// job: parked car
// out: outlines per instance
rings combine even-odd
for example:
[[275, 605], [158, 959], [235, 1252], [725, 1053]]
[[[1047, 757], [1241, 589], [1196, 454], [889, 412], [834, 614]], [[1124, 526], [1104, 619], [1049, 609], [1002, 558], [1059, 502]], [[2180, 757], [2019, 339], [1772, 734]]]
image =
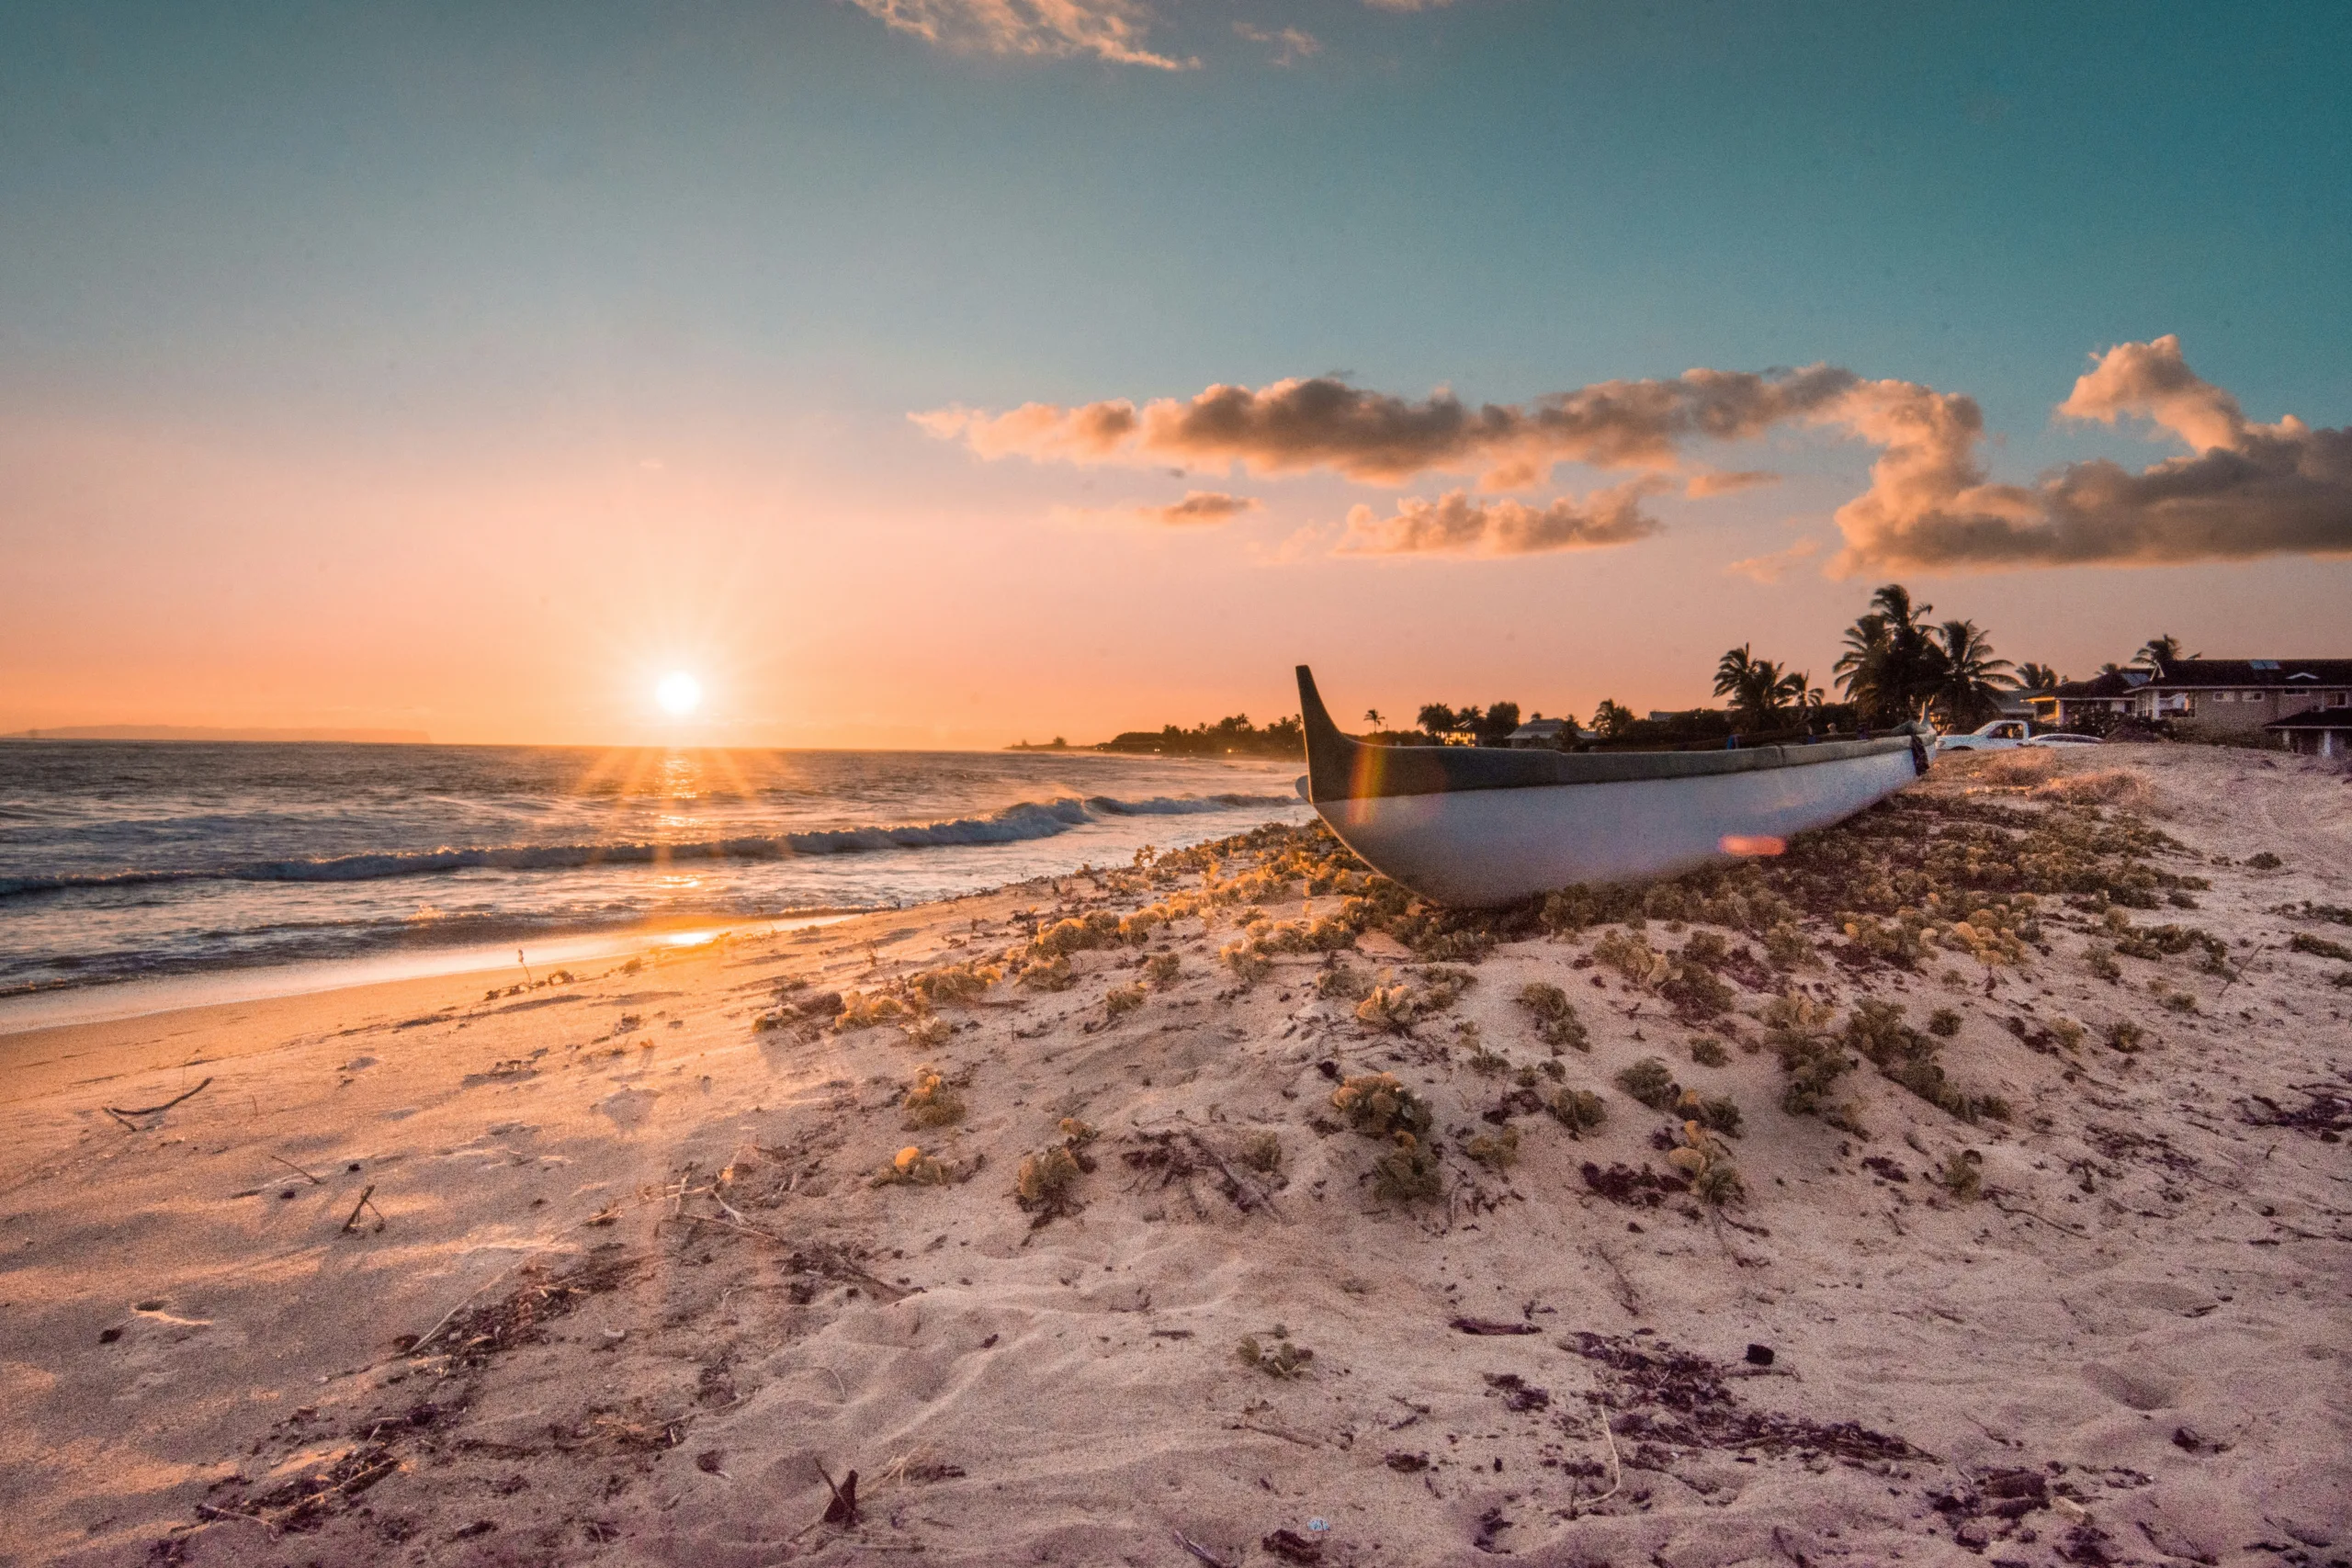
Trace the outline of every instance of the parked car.
[[1971, 732], [1940, 736], [1936, 745], [1939, 751], [2014, 749], [2019, 747], [2057, 747], [2100, 744], [2098, 738], [2066, 732], [2033, 733], [2028, 721], [2013, 718], [1996, 719]]

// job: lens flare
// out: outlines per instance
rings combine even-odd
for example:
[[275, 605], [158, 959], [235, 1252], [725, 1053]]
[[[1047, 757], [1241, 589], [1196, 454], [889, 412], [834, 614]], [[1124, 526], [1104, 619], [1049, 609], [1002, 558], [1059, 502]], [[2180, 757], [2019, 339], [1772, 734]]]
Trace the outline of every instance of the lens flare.
[[680, 671], [664, 676], [656, 686], [655, 696], [660, 706], [672, 716], [682, 716], [691, 713], [699, 706], [703, 694], [701, 683], [691, 674]]

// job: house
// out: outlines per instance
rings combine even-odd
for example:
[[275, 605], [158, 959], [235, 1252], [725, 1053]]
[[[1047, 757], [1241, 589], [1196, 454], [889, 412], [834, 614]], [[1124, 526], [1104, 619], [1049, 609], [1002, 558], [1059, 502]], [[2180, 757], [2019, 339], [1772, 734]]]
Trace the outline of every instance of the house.
[[2073, 728], [2091, 714], [2120, 714], [2131, 712], [2135, 692], [2151, 678], [2146, 671], [2135, 670], [2112, 671], [2087, 682], [2065, 682], [2051, 692], [2028, 695], [2035, 710], [2034, 716], [2041, 723], [2061, 728]]
[[2325, 758], [2352, 758], [2352, 707], [2311, 709], [2264, 724], [2264, 733], [2276, 738], [2289, 751]]
[[2181, 660], [2167, 661], [2142, 679], [2130, 694], [2128, 712], [2142, 718], [2169, 721], [2178, 734], [2193, 739], [2258, 744], [2284, 743], [2296, 734], [2328, 734], [2326, 727], [2301, 726], [2271, 733], [2272, 723], [2307, 714], [2352, 717], [2352, 660]]
[[1563, 719], [1532, 718], [1520, 726], [1506, 738], [1506, 745], [1517, 749], [1557, 749], [1566, 744], [1572, 744], [1581, 737], [1572, 722]]

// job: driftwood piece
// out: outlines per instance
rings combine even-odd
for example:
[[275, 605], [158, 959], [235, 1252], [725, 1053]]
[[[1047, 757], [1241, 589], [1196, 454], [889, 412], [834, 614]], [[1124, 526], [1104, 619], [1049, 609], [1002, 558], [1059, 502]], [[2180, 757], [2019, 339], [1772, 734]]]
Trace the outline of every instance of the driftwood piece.
[[[362, 1211], [376, 1207], [370, 1202], [375, 1185], [371, 1183], [363, 1191], [350, 1214], [341, 1228], [341, 1234], [350, 1234], [356, 1229]], [[377, 1210], [378, 1221], [377, 1229], [381, 1229], [387, 1222], [380, 1210]]]
[[158, 1115], [190, 1099], [209, 1086], [214, 1079], [209, 1075], [202, 1082], [184, 1093], [158, 1105], [141, 1108], [100, 1107], [106, 1113], [135, 1131], [147, 1130], [137, 1126], [132, 1119]]

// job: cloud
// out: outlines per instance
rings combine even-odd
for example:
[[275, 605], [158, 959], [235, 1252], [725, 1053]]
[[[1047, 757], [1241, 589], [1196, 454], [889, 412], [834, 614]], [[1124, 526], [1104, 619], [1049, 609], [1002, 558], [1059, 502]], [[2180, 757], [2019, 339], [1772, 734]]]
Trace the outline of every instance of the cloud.
[[1260, 500], [1215, 491], [1189, 491], [1182, 501], [1166, 506], [1136, 508], [1136, 515], [1146, 520], [1170, 525], [1217, 525], [1262, 508]]
[[1380, 519], [1370, 506], [1359, 505], [1349, 513], [1346, 532], [1333, 553], [1358, 555], [1441, 554], [1487, 557], [1519, 556], [1628, 544], [1658, 532], [1663, 525], [1641, 510], [1640, 498], [1667, 487], [1661, 479], [1648, 476], [1598, 491], [1584, 500], [1560, 498], [1540, 507], [1508, 499], [1490, 502], [1474, 502], [1466, 491], [1452, 491], [1433, 503], [1416, 497], [1400, 500], [1395, 515]]
[[1764, 374], [1694, 369], [1674, 378], [1605, 382], [1519, 404], [1466, 404], [1442, 389], [1418, 401], [1361, 389], [1333, 376], [1284, 379], [1260, 389], [1217, 384], [1187, 400], [1161, 399], [1141, 406], [1122, 399], [1069, 407], [1032, 403], [998, 415], [957, 407], [910, 416], [934, 436], [960, 440], [983, 458], [1009, 456], [1087, 462], [1176, 462], [1272, 474], [1326, 468], [1363, 482], [1397, 482], [1430, 470], [1479, 473], [1487, 489], [1519, 489], [1541, 483], [1555, 464], [1574, 461], [1604, 468], [1674, 468], [1686, 441], [1737, 441], [1828, 407], [1859, 381], [1850, 371], [1818, 366]]
[[1685, 485], [1685, 493], [1693, 498], [1702, 499], [1754, 487], [1777, 483], [1781, 476], [1770, 470], [1752, 470], [1734, 471], [1701, 470], [1690, 475]]
[[1271, 62], [1277, 66], [1286, 66], [1318, 53], [1322, 47], [1319, 39], [1298, 28], [1286, 27], [1275, 31], [1257, 28], [1238, 20], [1233, 25], [1235, 32], [1246, 40], [1264, 44], [1280, 44], [1283, 50]]
[[2291, 415], [2270, 426], [2250, 423], [2231, 395], [2197, 377], [2185, 363], [2176, 336], [2108, 350], [2057, 409], [2061, 416], [2111, 423], [2126, 415], [2144, 416], [2196, 450], [2134, 472], [2105, 458], [2068, 464], [2028, 486], [1990, 483], [1977, 454], [1983, 418], [1973, 400], [1905, 382], [1866, 382], [1822, 417], [1886, 448], [1872, 468], [1871, 489], [1836, 513], [1847, 547], [1829, 566], [1835, 576], [1899, 567], [1957, 570], [2085, 564], [2147, 565], [2253, 558], [2273, 554], [2352, 554], [2352, 429], [2313, 429]]
[[1416, 12], [1423, 10], [1440, 8], [1453, 4], [1455, 0], [1365, 0], [1374, 8], [1397, 12]]
[[1798, 563], [1815, 555], [1820, 547], [1818, 541], [1807, 536], [1799, 540], [1782, 550], [1731, 562], [1724, 569], [1725, 574], [1745, 576], [1760, 584], [1776, 584], [1787, 570]]
[[1057, 57], [1091, 55], [1109, 62], [1173, 71], [1198, 67], [1197, 59], [1178, 60], [1143, 48], [1151, 15], [1137, 0], [851, 0], [889, 28], [942, 46], [1006, 55]]

